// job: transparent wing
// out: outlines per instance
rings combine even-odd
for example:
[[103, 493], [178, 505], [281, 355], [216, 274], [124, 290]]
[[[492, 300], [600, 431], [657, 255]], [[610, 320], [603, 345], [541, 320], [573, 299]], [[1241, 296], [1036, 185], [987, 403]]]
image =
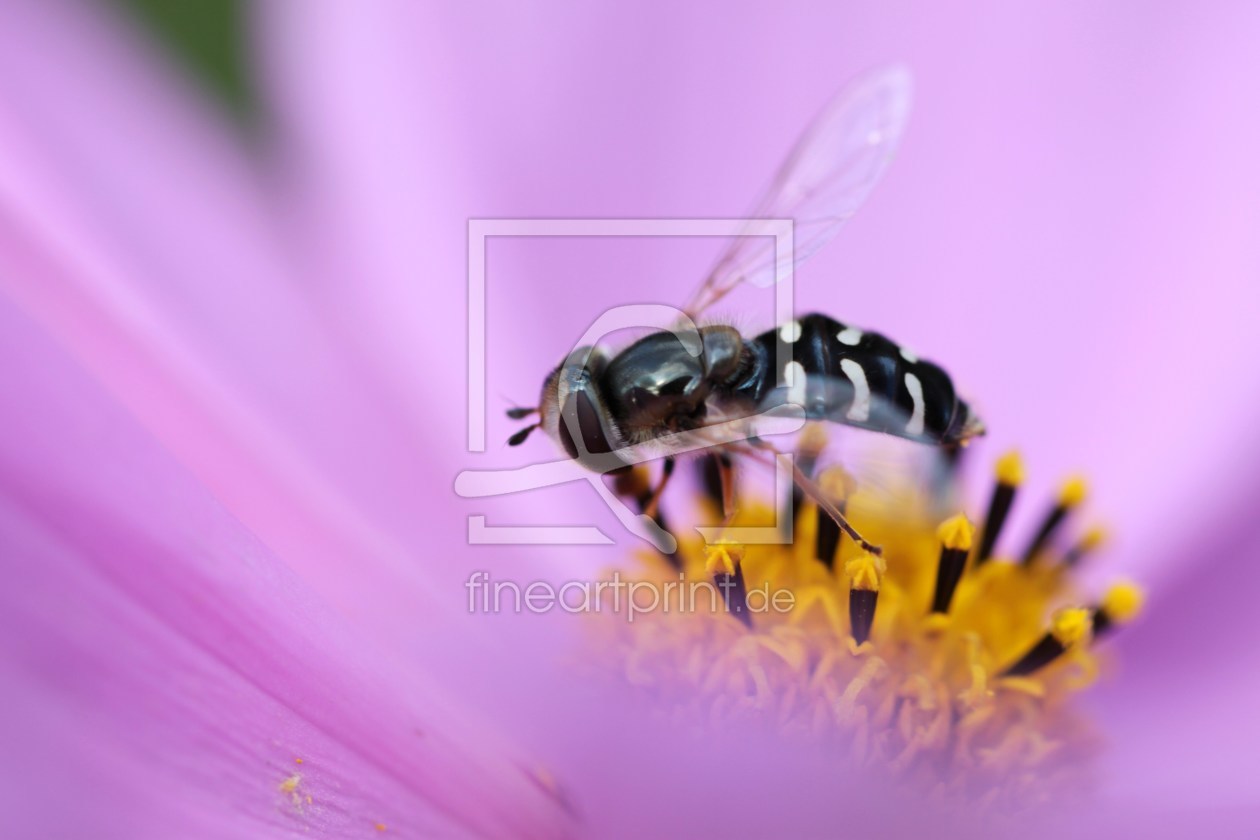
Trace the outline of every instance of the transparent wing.
[[[906, 126], [911, 104], [911, 83], [908, 71], [896, 66], [870, 72], [844, 88], [822, 111], [788, 156], [764, 195], [747, 217], [752, 220], [725, 251], [686, 307], [686, 312], [694, 318], [736, 286], [746, 282], [762, 287], [775, 284], [830, 240], [863, 203], [888, 166]], [[795, 219], [793, 253], [775, 256], [774, 226], [764, 220]]]

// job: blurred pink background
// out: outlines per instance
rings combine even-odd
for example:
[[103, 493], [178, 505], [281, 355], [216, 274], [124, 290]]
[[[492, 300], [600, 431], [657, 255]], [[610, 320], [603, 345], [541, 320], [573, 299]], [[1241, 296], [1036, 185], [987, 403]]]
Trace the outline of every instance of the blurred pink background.
[[[1113, 809], [1167, 795], [1191, 808], [1252, 808], [1257, 732], [1254, 633], [1243, 593], [1254, 592], [1259, 415], [1260, 197], [1260, 8], [1251, 3], [817, 4], [458, 5], [265, 2], [252, 7], [254, 55], [263, 90], [263, 132], [247, 140], [136, 33], [91, 5], [15, 1], [0, 32], [0, 283], [9, 329], [10, 408], [37, 406], [45, 388], [96, 416], [93, 399], [111, 402], [360, 637], [396, 665], [436, 667], [468, 683], [467, 706], [496, 710], [494, 676], [459, 667], [500, 642], [493, 623], [460, 615], [465, 577], [475, 567], [579, 575], [623, 560], [633, 543], [584, 485], [480, 502], [456, 499], [451, 484], [461, 468], [516, 465], [553, 456], [542, 437], [515, 451], [496, 445], [515, 430], [499, 409], [533, 399], [542, 379], [596, 314], [623, 302], [681, 303], [717, 251], [718, 242], [495, 242], [489, 254], [488, 453], [465, 452], [465, 224], [473, 217], [714, 217], [741, 215], [810, 117], [845, 80], [874, 65], [903, 61], [916, 77], [916, 104], [903, 150], [865, 210], [799, 274], [797, 307], [882, 331], [946, 366], [985, 415], [992, 436], [976, 449], [977, 467], [1019, 445], [1033, 477], [1015, 528], [1040, 512], [1038, 497], [1069, 471], [1085, 470], [1095, 491], [1091, 508], [1116, 534], [1098, 573], [1127, 572], [1152, 588], [1150, 616], [1117, 644], [1127, 665], [1094, 699], [1114, 745], [1106, 772]], [[4, 446], [6, 479], [46, 473], [66, 495], [110, 496], [111, 484], [54, 443], [62, 433], [135, 480], [131, 451], [92, 447], [91, 430], [53, 401], [46, 417], [31, 408]], [[620, 542], [615, 548], [488, 549], [466, 545], [467, 514], [499, 523], [593, 523]], [[84, 397], [46, 356], [81, 369], [96, 390]], [[433, 645], [435, 634], [455, 627], [461, 645]]]

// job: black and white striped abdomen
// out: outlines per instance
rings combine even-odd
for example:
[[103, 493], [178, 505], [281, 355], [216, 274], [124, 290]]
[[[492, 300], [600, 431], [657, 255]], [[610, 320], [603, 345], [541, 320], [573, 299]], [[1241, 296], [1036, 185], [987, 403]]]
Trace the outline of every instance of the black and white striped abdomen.
[[[809, 416], [936, 444], [953, 444], [978, 431], [978, 425], [965, 402], [959, 399], [949, 375], [937, 365], [920, 359], [880, 334], [849, 327], [823, 314], [810, 314], [747, 341], [755, 360], [746, 377], [730, 391], [753, 399], [760, 408], [789, 400], [803, 403]], [[789, 360], [781, 369], [776, 362], [778, 358]]]

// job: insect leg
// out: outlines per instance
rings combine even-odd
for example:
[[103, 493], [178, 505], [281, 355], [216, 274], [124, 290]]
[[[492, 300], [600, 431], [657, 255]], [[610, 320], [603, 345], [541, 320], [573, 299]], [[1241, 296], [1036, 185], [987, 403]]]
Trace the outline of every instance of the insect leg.
[[882, 556], [882, 548], [867, 541], [848, 521], [835, 504], [831, 502], [812, 479], [803, 473], [797, 465], [793, 463], [794, 479], [804, 492], [813, 499], [818, 506], [822, 510], [837, 523], [842, 530], [862, 548], [866, 551], [877, 556]]
[[[796, 485], [817, 504], [820, 510], [824, 512], [856, 543], [864, 550], [877, 556], [882, 556], [882, 548], [867, 541], [848, 521], [842, 512], [827, 496], [813, 479], [803, 472], [794, 459], [792, 459], [793, 478]], [[753, 447], [768, 451], [776, 455], [782, 454], [770, 444], [762, 440], [749, 441]]]
[[[814, 477], [818, 459], [826, 445], [827, 439], [824, 423], [808, 423], [797, 445], [796, 461], [805, 475]], [[795, 483], [787, 509], [780, 512], [785, 528], [792, 526], [799, 520], [805, 497], [803, 490]]]
[[[681, 568], [681, 559], [674, 554], [674, 547], [667, 551], [661, 546], [671, 544], [673, 540], [663, 516], [659, 510], [659, 502], [665, 486], [673, 472], [675, 457], [667, 457], [663, 466], [662, 478], [655, 488], [650, 484], [647, 464], [641, 464], [615, 471], [613, 475], [613, 489], [619, 497], [632, 500], [645, 521], [653, 523], [660, 533], [650, 540], [666, 558], [669, 563], [677, 568]], [[662, 536], [669, 536], [668, 540], [657, 539]]]
[[674, 471], [676, 464], [676, 457], [670, 456], [664, 459], [661, 477], [657, 485], [652, 491], [643, 506], [643, 513], [652, 518], [656, 518], [660, 501], [664, 491]]
[[736, 513], [735, 498], [735, 484], [734, 465], [729, 455], [725, 453], [716, 453], [715, 458], [715, 463], [717, 467], [721, 487], [722, 505], [724, 516], [721, 528], [729, 527], [733, 521]]

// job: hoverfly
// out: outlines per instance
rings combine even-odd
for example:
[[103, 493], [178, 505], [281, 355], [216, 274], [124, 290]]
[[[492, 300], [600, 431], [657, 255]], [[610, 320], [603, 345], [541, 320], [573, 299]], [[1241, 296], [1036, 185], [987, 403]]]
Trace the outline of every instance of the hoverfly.
[[[942, 368], [920, 358], [879, 333], [861, 330], [822, 314], [809, 314], [750, 338], [727, 325], [696, 326], [699, 317], [740, 283], [770, 287], [829, 241], [862, 204], [886, 170], [907, 123], [910, 103], [910, 75], [899, 67], [869, 73], [841, 91], [824, 109], [797, 143], [749, 219], [794, 219], [796, 247], [788, 260], [778, 258], [764, 235], [740, 235], [733, 240], [683, 309], [690, 326], [651, 332], [615, 354], [600, 347], [580, 347], [546, 377], [537, 408], [514, 408], [507, 413], [515, 420], [537, 413], [539, 420], [511, 437], [510, 445], [521, 444], [539, 426], [572, 458], [601, 473], [627, 469], [620, 456], [636, 447], [683, 435], [700, 435], [720, 421], [751, 416], [784, 402], [803, 407], [805, 418], [862, 428], [942, 448], [955, 448], [983, 432], [983, 426]], [[723, 498], [731, 498], [730, 453], [752, 454], [766, 444], [752, 431], [746, 441], [714, 445], [723, 452]], [[874, 551], [800, 470], [793, 477], [849, 535]], [[673, 454], [666, 454], [661, 481], [643, 505], [653, 511], [673, 467]]]

